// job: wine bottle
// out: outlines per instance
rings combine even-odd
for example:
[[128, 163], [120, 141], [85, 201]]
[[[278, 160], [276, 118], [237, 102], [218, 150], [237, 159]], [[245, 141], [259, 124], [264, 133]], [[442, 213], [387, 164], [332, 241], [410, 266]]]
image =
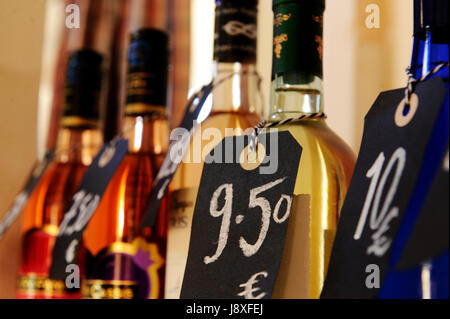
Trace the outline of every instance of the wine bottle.
[[[449, 21], [448, 13], [449, 5], [449, 0], [414, 0], [414, 39], [411, 66], [411, 72], [415, 79], [419, 79], [431, 71], [440, 64], [449, 62], [449, 35], [448, 31]], [[429, 77], [441, 76], [446, 85], [447, 95], [443, 104], [427, 148], [419, 177], [416, 184], [412, 200], [403, 220], [393, 246], [389, 264], [394, 266], [399, 259], [415, 225], [421, 209], [438, 170], [442, 165], [442, 158], [447, 150], [449, 134], [449, 93], [448, 89], [449, 75], [448, 66]], [[390, 270], [386, 276], [385, 282], [378, 298], [422, 298], [426, 299], [443, 298], [449, 298], [449, 253], [448, 249], [440, 255], [418, 267], [406, 270]]]
[[77, 297], [78, 291], [67, 292], [64, 282], [47, 279], [50, 268], [52, 252], [62, 215], [68, 208], [85, 171], [102, 144], [102, 136], [99, 126], [99, 104], [102, 74], [101, 67], [103, 57], [89, 48], [71, 52], [68, 63], [66, 77], [63, 109], [55, 158], [30, 197], [24, 209], [22, 252], [19, 271], [17, 298], [60, 298]]
[[87, 251], [86, 262], [86, 277], [82, 284], [82, 298], [104, 299], [163, 298], [164, 284], [167, 225], [167, 204], [163, 199], [155, 226], [151, 228], [139, 229], [140, 222], [148, 200], [153, 179], [158, 171], [167, 150], [169, 141], [169, 128], [166, 109], [168, 68], [168, 37], [165, 32], [149, 28], [142, 28], [132, 34], [128, 57], [127, 94], [124, 112], [123, 132], [129, 143], [129, 150], [109, 184], [99, 205], [83, 235], [83, 242]]
[[215, 11], [214, 76], [216, 83], [223, 81], [214, 90], [212, 94], [212, 110], [208, 117], [194, 131], [191, 142], [170, 186], [170, 218], [168, 236], [168, 250], [166, 272], [166, 298], [179, 298], [187, 259], [193, 214], [202, 172], [205, 156], [226, 136], [243, 134], [245, 130], [257, 124], [260, 120], [257, 110], [258, 77], [256, 73], [256, 52], [257, 0], [246, 1], [232, 0], [217, 0]]
[[[306, 120], [294, 121], [274, 127], [280, 131], [288, 131], [303, 148], [299, 166], [283, 255], [272, 298], [318, 298], [322, 288], [336, 231], [339, 213], [343, 203], [352, 174], [355, 162], [355, 157], [351, 149], [328, 127], [324, 118], [312, 118]], [[269, 121], [274, 122], [316, 113], [324, 112], [322, 76], [322, 43], [324, 0], [305, 1], [297, 0], [273, 0], [274, 21], [272, 79]]]

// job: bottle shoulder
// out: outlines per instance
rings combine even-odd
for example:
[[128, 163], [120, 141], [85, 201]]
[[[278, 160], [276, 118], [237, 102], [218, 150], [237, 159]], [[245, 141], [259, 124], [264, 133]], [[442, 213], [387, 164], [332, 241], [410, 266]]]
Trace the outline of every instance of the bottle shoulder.
[[216, 128], [220, 130], [224, 128], [239, 128], [246, 129], [250, 127], [253, 127], [257, 124], [262, 120], [260, 116], [256, 113], [252, 112], [217, 112], [213, 111], [201, 124], [201, 128]]
[[303, 149], [312, 152], [327, 152], [330, 156], [355, 162], [356, 159], [355, 154], [348, 144], [328, 126], [324, 120], [314, 120], [312, 121], [303, 121], [295, 122], [280, 126], [276, 126], [275, 128], [281, 131], [289, 131], [290, 133], [297, 141], [301, 145]]
[[[29, 229], [42, 227], [46, 222], [50, 215], [54, 214], [61, 215], [63, 211], [69, 205], [73, 195], [77, 188], [87, 167], [79, 162], [65, 162], [55, 161], [50, 164], [48, 168], [44, 173], [35, 189], [34, 189], [23, 210], [24, 217], [22, 231], [26, 233]], [[54, 221], [59, 220], [61, 216], [58, 216]]]
[[[348, 186], [351, 178], [356, 161], [356, 157], [353, 151], [342, 138], [341, 138], [328, 126], [324, 120], [314, 120], [312, 121], [307, 121], [293, 122], [276, 128], [283, 131], [289, 131], [290, 133], [302, 147], [301, 163], [303, 163], [303, 167], [313, 170], [317, 173], [321, 172], [330, 176], [334, 175]], [[311, 178], [314, 178], [314, 174], [311, 174]]]

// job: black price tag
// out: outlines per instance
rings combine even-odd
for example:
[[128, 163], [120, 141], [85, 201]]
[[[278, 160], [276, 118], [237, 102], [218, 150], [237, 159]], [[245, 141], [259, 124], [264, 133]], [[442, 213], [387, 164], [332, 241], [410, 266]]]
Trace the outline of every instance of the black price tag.
[[53, 252], [52, 259], [52, 265], [50, 271], [50, 278], [59, 280], [63, 280], [67, 277], [66, 268], [69, 264], [76, 264], [78, 255], [79, 245], [81, 243], [82, 235], [97, 207], [109, 183], [123, 159], [128, 151], [128, 141], [124, 139], [120, 139], [112, 143], [104, 146], [94, 159], [84, 175], [82, 181], [78, 190], [73, 197], [72, 203], [69, 209], [64, 215], [60, 225]]
[[448, 195], [449, 191], [449, 155], [447, 146], [447, 151], [432, 184], [430, 191], [409, 239], [397, 263], [396, 268], [400, 270], [416, 267], [438, 256], [449, 249], [449, 199]]
[[[404, 89], [395, 90], [381, 93], [366, 116], [363, 138], [353, 177], [342, 210], [327, 276], [321, 298], [376, 298], [388, 270], [391, 249], [404, 213], [408, 206], [421, 168], [425, 152], [438, 114], [441, 108], [446, 92], [442, 78], [437, 77], [418, 84], [411, 100], [410, 107], [405, 109]], [[382, 283], [374, 286], [371, 281], [375, 275], [379, 279], [374, 281]]]
[[181, 298], [238, 298], [253, 299], [270, 298], [276, 279], [282, 255], [296, 178], [302, 149], [288, 131], [259, 135], [257, 153], [248, 151], [248, 136], [229, 137], [224, 139], [206, 158], [194, 213], [189, 252], [181, 294]]
[[141, 225], [141, 227], [152, 227], [155, 223], [161, 202], [167, 191], [168, 186], [172, 180], [178, 166], [183, 158], [185, 152], [189, 145], [191, 136], [196, 125], [196, 121], [204, 103], [214, 87], [212, 82], [205, 86], [195, 95], [191, 99], [187, 107], [180, 126], [171, 132], [169, 149], [161, 167], [153, 183], [150, 196]]
[[38, 184], [41, 178], [51, 162], [53, 158], [54, 154], [52, 151], [46, 154], [43, 160], [35, 164], [34, 168], [32, 170], [22, 191], [16, 196], [12, 207], [5, 213], [3, 218], [0, 223], [0, 240], [9, 228], [17, 218], [19, 216], [33, 191]]

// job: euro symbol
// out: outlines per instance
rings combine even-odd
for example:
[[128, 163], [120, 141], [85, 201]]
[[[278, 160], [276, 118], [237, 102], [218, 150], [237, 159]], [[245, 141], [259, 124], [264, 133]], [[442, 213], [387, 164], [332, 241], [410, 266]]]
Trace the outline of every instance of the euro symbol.
[[256, 279], [260, 276], [264, 276], [264, 278], [267, 278], [268, 274], [267, 272], [263, 271], [253, 275], [247, 282], [239, 285], [239, 286], [244, 288], [244, 290], [238, 294], [238, 296], [242, 296], [246, 299], [262, 299], [267, 294], [264, 292], [259, 294], [259, 295], [255, 296], [252, 294], [260, 290], [260, 288], [258, 287], [254, 287], [255, 284], [258, 283], [258, 279]]

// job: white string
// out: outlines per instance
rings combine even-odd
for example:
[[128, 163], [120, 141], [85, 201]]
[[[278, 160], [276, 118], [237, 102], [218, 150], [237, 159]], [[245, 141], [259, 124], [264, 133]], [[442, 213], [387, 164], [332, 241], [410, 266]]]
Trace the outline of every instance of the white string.
[[264, 130], [275, 126], [282, 125], [292, 122], [296, 122], [311, 119], [321, 119], [326, 118], [325, 112], [319, 112], [317, 113], [305, 114], [298, 117], [285, 119], [280, 121], [268, 122], [265, 120], [259, 123], [255, 126], [253, 131], [250, 137], [249, 144], [249, 152], [256, 152], [258, 141], [258, 135]]
[[424, 75], [419, 79], [415, 79], [410, 67], [406, 68], [406, 72], [408, 76], [408, 80], [407, 85], [405, 89], [405, 94], [406, 106], [409, 106], [410, 100], [413, 93], [417, 84], [424, 81], [430, 76], [438, 72], [445, 67], [449, 67], [449, 62], [445, 62], [447, 63], [442, 63], [435, 67], [435, 68]]

